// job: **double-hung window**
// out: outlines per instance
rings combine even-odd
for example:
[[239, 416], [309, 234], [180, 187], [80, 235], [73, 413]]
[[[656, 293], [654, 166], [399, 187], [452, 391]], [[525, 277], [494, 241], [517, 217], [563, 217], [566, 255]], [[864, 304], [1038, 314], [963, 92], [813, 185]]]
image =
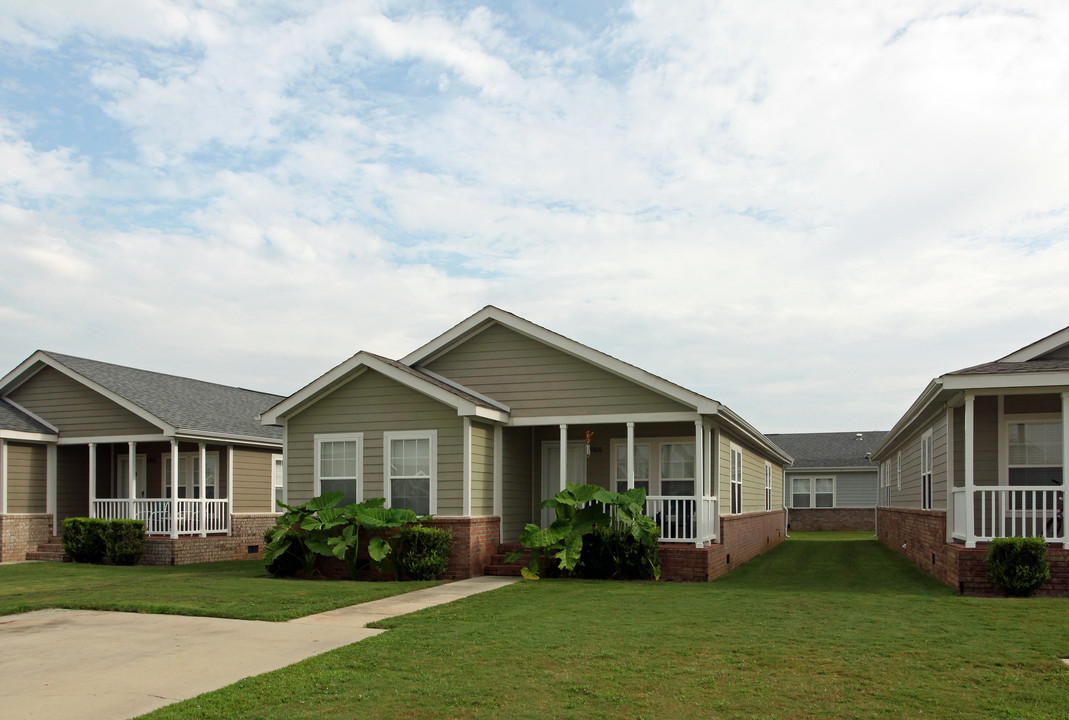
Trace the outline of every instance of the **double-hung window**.
[[771, 464], [766, 462], [765, 465], [765, 510], [769, 512], [772, 508], [772, 468]]
[[343, 498], [338, 504], [339, 508], [362, 500], [363, 433], [338, 434], [318, 434], [314, 436], [315, 448], [315, 484], [314, 491], [317, 496], [334, 491], [343, 492]]
[[921, 506], [923, 510], [930, 510], [932, 507], [932, 479], [933, 457], [933, 433], [931, 429], [922, 434], [921, 445]]
[[390, 507], [410, 509], [420, 516], [436, 513], [436, 484], [437, 454], [436, 447], [437, 431], [396, 431], [384, 433], [384, 489]]
[[[191, 498], [198, 499], [200, 495], [200, 457], [199, 452], [187, 452], [178, 454], [178, 497], [182, 499]], [[217, 483], [219, 464], [219, 453], [215, 451], [206, 452], [205, 493], [206, 499], [214, 499], [217, 495]], [[163, 471], [164, 497], [170, 498], [172, 485], [171, 468], [171, 456], [169, 452], [162, 455]]]
[[835, 504], [835, 495], [834, 488], [835, 482], [833, 477], [804, 477], [792, 479], [792, 507], [797, 509], [814, 508], [833, 508]]
[[272, 454], [272, 476], [273, 486], [271, 511], [277, 513], [282, 513], [286, 511], [278, 503], [288, 503], [285, 486], [284, 457], [280, 454]]
[[[644, 489], [650, 495], [650, 444], [641, 444], [635, 443], [633, 447], [634, 487]], [[615, 445], [615, 475], [617, 492], [623, 492], [627, 490], [628, 469], [627, 464], [627, 443]]]
[[690, 443], [665, 443], [660, 445], [660, 491], [663, 496], [694, 496], [695, 466], [695, 447], [693, 442]]
[[1044, 486], [1061, 485], [1063, 481], [1063, 456], [1062, 425], [1059, 420], [1009, 421], [1006, 426], [1008, 439], [1008, 481], [1011, 486]]
[[730, 462], [729, 466], [730, 484], [730, 514], [742, 514], [742, 450], [733, 444], [730, 444]]

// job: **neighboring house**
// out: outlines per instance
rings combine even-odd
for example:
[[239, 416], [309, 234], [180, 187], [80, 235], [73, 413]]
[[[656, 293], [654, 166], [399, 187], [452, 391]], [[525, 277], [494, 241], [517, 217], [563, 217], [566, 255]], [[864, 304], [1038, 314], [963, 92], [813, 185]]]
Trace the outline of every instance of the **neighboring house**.
[[861, 432], [840, 432], [768, 434], [768, 438], [794, 458], [793, 464], [785, 469], [786, 476], [784, 504], [788, 509], [788, 529], [798, 531], [830, 531], [834, 530], [873, 531], [875, 527], [875, 511], [878, 495], [878, 467], [871, 459], [871, 455], [886, 434], [885, 430]]
[[60, 534], [67, 516], [144, 519], [149, 540], [143, 563], [168, 564], [247, 557], [260, 552], [263, 531], [275, 521], [276, 476], [281, 482], [282, 432], [258, 423], [258, 414], [282, 397], [39, 350], [0, 380], [0, 561], [21, 560], [52, 536]]
[[984, 592], [991, 589], [983, 570], [984, 544], [994, 538], [1010, 536], [1038, 536], [1048, 540], [1056, 592], [1069, 593], [1069, 554], [1064, 516], [1066, 489], [1064, 475], [1069, 449], [1069, 424], [1064, 422], [1069, 404], [1069, 327], [995, 361], [948, 373], [933, 380], [893, 428], [872, 456], [881, 466], [881, 499], [878, 520], [879, 537], [887, 546], [906, 555], [932, 575], [964, 592]]
[[596, 483], [609, 488], [643, 487], [648, 491], [647, 513], [660, 523], [665, 578], [707, 580], [777, 544], [783, 538], [782, 467], [791, 458], [726, 406], [495, 307], [487, 307], [398, 361], [361, 351], [263, 414], [262, 422], [282, 426], [285, 439], [285, 482], [291, 502], [302, 502], [329, 490], [343, 491], [346, 502], [385, 496], [389, 505], [435, 515], [435, 523], [452, 529], [457, 539], [449, 573], [453, 578], [484, 574], [499, 544], [516, 541], [525, 525], [549, 520], [538, 503], [562, 489], [565, 481]]

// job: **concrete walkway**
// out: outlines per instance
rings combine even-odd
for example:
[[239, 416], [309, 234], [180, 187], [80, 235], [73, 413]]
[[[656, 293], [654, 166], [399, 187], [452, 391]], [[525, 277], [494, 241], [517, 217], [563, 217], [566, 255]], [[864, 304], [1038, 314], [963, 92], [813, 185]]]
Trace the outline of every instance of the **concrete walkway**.
[[280, 623], [198, 617], [55, 609], [0, 617], [0, 716], [15, 718], [77, 717], [93, 720], [128, 718], [225, 686], [243, 678], [270, 671], [386, 631], [366, 628], [368, 623], [416, 611], [507, 585], [518, 578], [478, 577]]

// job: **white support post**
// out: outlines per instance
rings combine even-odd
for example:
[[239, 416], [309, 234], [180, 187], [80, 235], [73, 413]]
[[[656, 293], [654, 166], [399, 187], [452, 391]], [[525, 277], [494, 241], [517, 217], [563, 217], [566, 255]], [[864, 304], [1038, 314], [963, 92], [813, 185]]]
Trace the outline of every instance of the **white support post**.
[[[226, 501], [226, 534], [230, 537], [232, 530], [232, 513], [234, 512], [233, 495], [234, 445], [227, 445], [227, 465], [225, 495]], [[274, 506], [274, 488], [273, 465], [272, 468], [272, 485], [271, 489], [272, 505], [272, 511], [277, 510]]]
[[967, 548], [976, 548], [975, 527], [974, 478], [974, 442], [975, 420], [975, 396], [970, 393], [965, 395], [964, 440], [964, 471], [965, 493], [965, 543]]
[[462, 516], [467, 517], [471, 517], [471, 505], [472, 483], [471, 475], [472, 467], [472, 445], [471, 422], [469, 417], [463, 417], [462, 459], [463, 463], [462, 470]]
[[493, 439], [494, 444], [493, 467], [493, 513], [499, 520], [499, 530], [501, 534], [498, 541], [503, 543], [503, 528], [501, 522], [503, 511], [503, 428], [499, 425], [495, 425]]
[[[199, 498], [197, 518], [198, 518], [198, 529], [200, 537], [206, 537], [207, 519], [206, 484], [207, 471], [206, 466], [206, 443], [202, 442], [198, 444], [199, 452]], [[218, 486], [218, 477], [216, 480]]]
[[627, 449], [626, 454], [627, 484], [627, 490], [632, 490], [635, 486], [634, 449], [634, 438], [635, 422], [627, 422]]
[[178, 495], [179, 473], [179, 446], [177, 440], [171, 440], [171, 447], [170, 461], [171, 469], [171, 489], [170, 536], [173, 540], [178, 538]]
[[704, 535], [704, 524], [702, 520], [702, 500], [705, 481], [704, 443], [704, 430], [703, 423], [700, 419], [695, 421], [695, 450], [694, 467], [695, 471], [694, 486], [695, 547], [702, 547]]
[[1062, 501], [1062, 523], [1060, 539], [1063, 548], [1069, 548], [1069, 517], [1066, 513], [1069, 508], [1069, 492], [1066, 487], [1069, 480], [1066, 476], [1069, 471], [1069, 392], [1061, 392], [1062, 404], [1062, 441], [1063, 447], [1061, 497]]
[[127, 496], [128, 500], [128, 508], [126, 518], [131, 519], [135, 518], [134, 510], [136, 495], [136, 447], [137, 443], [134, 441], [128, 441], [128, 476], [127, 480], [128, 488]]
[[0, 438], [0, 515], [7, 514], [7, 477], [8, 473], [7, 462], [7, 440]]
[[953, 534], [956, 520], [955, 515], [953, 487], [954, 489], [954, 437], [953, 408], [947, 407], [946, 412], [946, 501], [946, 516], [945, 539], [948, 543], [953, 542]]
[[89, 467], [88, 477], [89, 487], [89, 518], [96, 518], [95, 503], [97, 499], [97, 462], [96, 443], [88, 443]]
[[48, 444], [46, 452], [46, 512], [51, 514], [53, 527], [52, 534], [59, 535], [59, 527], [57, 505], [58, 467], [58, 447], [54, 444]]
[[559, 486], [558, 491], [562, 491], [565, 489], [567, 480], [567, 456], [568, 452], [567, 424], [560, 424], [560, 435], [559, 482]]
[[713, 475], [712, 468], [712, 459], [713, 455], [712, 434], [711, 428], [706, 427], [704, 430], [704, 446], [706, 450], [704, 454], [705, 468], [704, 472], [705, 476], [705, 482], [703, 486], [703, 497], [713, 497], [712, 480]]

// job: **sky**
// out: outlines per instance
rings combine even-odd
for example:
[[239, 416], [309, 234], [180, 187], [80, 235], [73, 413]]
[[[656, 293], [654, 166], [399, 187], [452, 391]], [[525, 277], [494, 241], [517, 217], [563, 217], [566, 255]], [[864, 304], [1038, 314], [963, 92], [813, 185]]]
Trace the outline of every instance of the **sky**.
[[436, 2], [192, 2], [160, 0], [0, 0], [0, 375], [41, 349], [288, 395], [361, 349], [399, 358], [490, 303], [724, 403], [764, 432], [888, 430], [933, 376], [995, 359], [1069, 324], [1069, 2], [836, 1]]

